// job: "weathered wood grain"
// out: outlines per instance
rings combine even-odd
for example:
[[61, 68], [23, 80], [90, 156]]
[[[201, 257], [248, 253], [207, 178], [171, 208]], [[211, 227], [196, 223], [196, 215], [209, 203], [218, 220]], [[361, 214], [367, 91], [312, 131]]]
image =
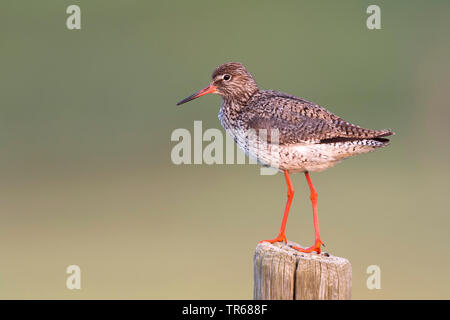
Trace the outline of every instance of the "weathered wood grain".
[[255, 251], [254, 260], [254, 299], [261, 300], [306, 300], [351, 299], [352, 275], [351, 264], [347, 259], [321, 253], [320, 255], [315, 253], [302, 253], [289, 247], [288, 245], [300, 245], [289, 241], [287, 245], [280, 243], [271, 244], [267, 242], [258, 244]]

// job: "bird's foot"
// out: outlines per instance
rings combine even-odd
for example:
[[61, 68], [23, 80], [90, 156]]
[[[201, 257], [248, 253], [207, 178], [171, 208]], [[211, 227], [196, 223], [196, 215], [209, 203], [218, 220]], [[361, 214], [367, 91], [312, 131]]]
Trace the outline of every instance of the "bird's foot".
[[259, 243], [266, 242], [272, 243], [279, 242], [283, 242], [287, 244], [287, 239], [284, 233], [280, 234], [277, 234], [279, 235], [275, 238], [270, 240], [263, 240], [259, 241]]
[[318, 238], [315, 242], [315, 245], [312, 246], [308, 248], [303, 248], [291, 245], [293, 246], [290, 247], [301, 252], [310, 253], [315, 251], [318, 254], [322, 253], [321, 252], [321, 245], [325, 246], [323, 242], [319, 239]]

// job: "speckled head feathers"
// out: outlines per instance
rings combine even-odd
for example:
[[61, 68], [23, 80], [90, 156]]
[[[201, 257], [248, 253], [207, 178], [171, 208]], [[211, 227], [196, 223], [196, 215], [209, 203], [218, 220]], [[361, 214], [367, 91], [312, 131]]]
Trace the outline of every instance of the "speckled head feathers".
[[207, 94], [214, 93], [221, 95], [226, 103], [233, 105], [239, 104], [243, 105], [259, 90], [255, 81], [251, 75], [241, 63], [231, 62], [230, 63], [222, 64], [213, 71], [211, 83], [205, 88], [178, 102], [177, 105], [180, 105]]
[[212, 74], [212, 85], [217, 86], [216, 92], [222, 96], [226, 101], [246, 102], [254, 93], [258, 91], [258, 87], [252, 76], [241, 63], [235, 62], [230, 62], [221, 65], [216, 68]]
[[213, 80], [218, 76], [226, 74], [234, 75], [234, 76], [242, 74], [245, 74], [251, 77], [251, 75], [250, 74], [242, 64], [238, 62], [229, 62], [219, 66], [214, 70], [212, 74], [212, 78]]

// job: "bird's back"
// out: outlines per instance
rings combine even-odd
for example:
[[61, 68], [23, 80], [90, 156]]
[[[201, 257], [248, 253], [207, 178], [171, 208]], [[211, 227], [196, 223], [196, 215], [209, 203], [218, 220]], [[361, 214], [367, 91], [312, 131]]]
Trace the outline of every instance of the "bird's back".
[[242, 111], [242, 117], [246, 118], [250, 128], [258, 129], [261, 128], [272, 128], [280, 130], [280, 144], [311, 143], [328, 143], [334, 140], [341, 141], [348, 139], [377, 139], [394, 134], [390, 129], [376, 130], [367, 129], [350, 123], [320, 106], [304, 99], [277, 91], [267, 90], [262, 90], [255, 94], [248, 102], [246, 106]]

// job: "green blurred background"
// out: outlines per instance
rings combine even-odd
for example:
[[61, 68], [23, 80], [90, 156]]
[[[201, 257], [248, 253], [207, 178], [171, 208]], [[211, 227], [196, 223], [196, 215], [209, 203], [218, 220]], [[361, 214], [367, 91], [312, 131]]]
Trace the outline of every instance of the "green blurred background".
[[[212, 70], [221, 63], [235, 60], [244, 63], [262, 88], [279, 90], [312, 100], [350, 121], [369, 128], [392, 128], [397, 133], [389, 147], [378, 152], [349, 159], [329, 171], [311, 176], [319, 193], [320, 228], [327, 252], [350, 259], [353, 267], [353, 297], [359, 299], [448, 298], [450, 258], [449, 209], [448, 201], [450, 186], [449, 147], [450, 1], [228, 1], [224, 2], [206, 1], [33, 1], [1, 0], [0, 5], [0, 298], [53, 298], [252, 299], [252, 257], [257, 241], [277, 236], [286, 197], [283, 175], [261, 176], [256, 165], [172, 165], [170, 158], [172, 131], [177, 128], [193, 129], [193, 120], [203, 120], [203, 128], [221, 128], [217, 116], [221, 98], [211, 95], [177, 108], [174, 103], [208, 84]], [[313, 224], [308, 189], [303, 175], [294, 175], [296, 194], [287, 228], [288, 239], [307, 245], [313, 243]], [[66, 7], [78, 3], [82, 12], [82, 30], [69, 32], [66, 27]], [[82, 289], [71, 291], [65, 288], [67, 265], [78, 264], [82, 271]], [[366, 29], [366, 8], [371, 4], [381, 5], [382, 30]], [[366, 268], [374, 264], [381, 267], [381, 290], [366, 289]]]

